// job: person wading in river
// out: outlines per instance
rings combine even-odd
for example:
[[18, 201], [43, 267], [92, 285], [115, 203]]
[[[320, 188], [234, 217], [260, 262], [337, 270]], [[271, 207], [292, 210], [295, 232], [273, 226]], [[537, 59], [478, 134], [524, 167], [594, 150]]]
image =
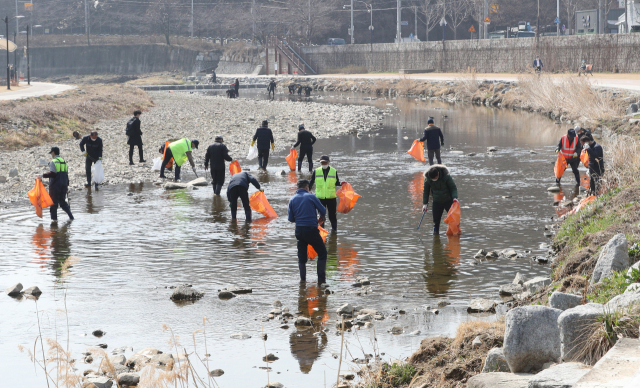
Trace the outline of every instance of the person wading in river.
[[600, 184], [600, 179], [604, 172], [603, 150], [601, 145], [597, 144], [591, 135], [584, 135], [580, 140], [589, 157], [589, 165], [590, 187], [589, 193], [592, 195], [597, 196], [599, 192]]
[[[572, 127], [560, 140], [556, 149], [556, 153], [558, 153], [564, 157], [571, 168], [575, 177], [576, 185], [580, 185], [580, 175], [578, 169], [580, 161], [579, 157], [581, 152], [581, 145], [574, 129]], [[556, 178], [556, 184], [559, 185], [561, 178]]]
[[[309, 181], [303, 179], [298, 181], [296, 194], [290, 200], [288, 206], [288, 222], [295, 222], [296, 227], [295, 234], [297, 241], [297, 252], [300, 275], [301, 282], [306, 282], [307, 249], [310, 244], [318, 255], [317, 264], [318, 285], [326, 282], [326, 272], [327, 250], [317, 226], [324, 223], [326, 212], [326, 208], [315, 195], [309, 192]], [[320, 218], [316, 218], [319, 212]]]
[[[85, 162], [85, 168], [87, 183], [85, 184], [85, 188], [90, 188], [92, 176], [91, 171], [91, 166], [97, 162], [102, 159], [103, 147], [103, 141], [98, 135], [97, 131], [92, 131], [90, 135], [84, 136], [79, 145], [82, 152], [85, 152], [86, 159]], [[98, 187], [98, 183], [95, 184], [96, 190]]]
[[184, 138], [171, 143], [165, 148], [164, 157], [161, 167], [160, 178], [166, 178], [164, 174], [164, 170], [171, 160], [173, 158], [175, 166], [175, 181], [179, 181], [180, 179], [181, 166], [188, 160], [192, 167], [193, 172], [196, 173], [195, 164], [192, 154], [192, 149], [194, 148], [198, 149], [199, 141], [195, 140], [190, 141], [189, 139]]
[[266, 170], [268, 164], [269, 154], [269, 146], [273, 152], [275, 145], [272, 131], [268, 127], [268, 120], [263, 120], [261, 127], [257, 128], [252, 141], [251, 146], [253, 146], [257, 140], [258, 157], [259, 169]]
[[233, 159], [229, 156], [228, 149], [225, 144], [223, 144], [223, 136], [215, 136], [215, 143], [209, 146], [206, 153], [204, 166], [207, 171], [211, 162], [211, 172], [213, 189], [215, 194], [219, 196], [225, 179], [225, 170], [226, 172], [225, 160], [231, 162]]
[[428, 124], [427, 128], [425, 128], [424, 133], [421, 139], [418, 140], [421, 142], [426, 142], [428, 155], [429, 164], [432, 165], [434, 164], [434, 154], [436, 158], [439, 165], [441, 162], [441, 152], [440, 147], [444, 145], [444, 138], [442, 132], [440, 128], [434, 125], [434, 119], [430, 116], [427, 122]]
[[430, 193], [433, 193], [433, 206], [432, 211], [434, 227], [433, 234], [438, 236], [440, 224], [444, 210], [448, 212], [453, 203], [458, 201], [458, 196], [456, 184], [450, 174], [448, 169], [445, 165], [437, 164], [432, 166], [424, 172], [423, 201], [423, 211], [427, 213]]
[[313, 149], [313, 145], [316, 141], [316, 139], [311, 132], [305, 129], [304, 124], [300, 124], [298, 128], [299, 130], [298, 134], [297, 141], [291, 148], [295, 148], [300, 144], [300, 153], [298, 159], [298, 172], [301, 172], [301, 168], [306, 155], [309, 167], [309, 172], [313, 171], [313, 164], [312, 159]]
[[127, 124], [126, 131], [128, 138], [127, 144], [129, 145], [129, 164], [134, 166], [133, 157], [134, 147], [138, 147], [139, 158], [139, 162], [142, 163], [146, 162], [143, 156], [143, 148], [141, 125], [140, 116], [142, 112], [139, 110], [133, 111], [134, 117], [129, 120]]
[[60, 157], [60, 151], [58, 147], [52, 147], [50, 153], [52, 158], [53, 158], [49, 165], [50, 167], [50, 171], [40, 176], [40, 178], [49, 178], [49, 194], [54, 204], [50, 208], [50, 216], [52, 221], [57, 221], [57, 210], [59, 206], [65, 211], [72, 221], [74, 218], [71, 212], [70, 207], [66, 200], [69, 185], [68, 168], [66, 161]]
[[[336, 215], [337, 203], [337, 198], [336, 187], [340, 187], [341, 185], [336, 169], [329, 165], [330, 161], [329, 157], [327, 155], [323, 155], [320, 159], [321, 167], [320, 167], [314, 171], [310, 179], [310, 187], [316, 186], [315, 194], [325, 208], [326, 207], [333, 233], [337, 232], [337, 219]], [[321, 225], [324, 229], [324, 220]]]
[[232, 220], [236, 220], [237, 210], [237, 201], [240, 197], [244, 208], [246, 220], [247, 222], [251, 222], [252, 216], [248, 193], [249, 183], [253, 184], [259, 191], [265, 191], [261, 188], [259, 183], [256, 178], [247, 172], [240, 172], [233, 175], [230, 180], [227, 190], [227, 198], [229, 201], [232, 216]]

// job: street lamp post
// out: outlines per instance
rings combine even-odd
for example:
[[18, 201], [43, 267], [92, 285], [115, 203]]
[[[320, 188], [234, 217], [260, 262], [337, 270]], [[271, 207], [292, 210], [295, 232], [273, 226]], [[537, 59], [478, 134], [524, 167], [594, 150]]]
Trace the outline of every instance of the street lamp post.
[[17, 41], [16, 37], [17, 37], [16, 33], [14, 31], [13, 37], [14, 35], [14, 44], [16, 44], [16, 48], [14, 51], [14, 76], [16, 83], [17, 86], [19, 77], [17, 70]]
[[443, 34], [443, 43], [445, 40], [445, 36], [446, 30], [445, 32], [445, 27], [447, 24], [444, 15], [440, 22], [440, 26], [442, 26]]
[[30, 85], [30, 59], [29, 40], [29, 26], [27, 25], [26, 37], [27, 49], [27, 77], [28, 85]]
[[4, 21], [6, 25], [6, 36], [5, 34], [7, 45], [6, 44], [7, 56], [7, 89], [11, 91], [10, 84], [10, 64], [9, 59], [10, 61], [9, 52], [9, 39], [8, 41], [9, 33], [9, 21], [11, 20], [23, 18], [25, 16], [19, 15], [18, 15], [10, 19], [9, 19], [8, 15], [4, 18], [3, 22]]

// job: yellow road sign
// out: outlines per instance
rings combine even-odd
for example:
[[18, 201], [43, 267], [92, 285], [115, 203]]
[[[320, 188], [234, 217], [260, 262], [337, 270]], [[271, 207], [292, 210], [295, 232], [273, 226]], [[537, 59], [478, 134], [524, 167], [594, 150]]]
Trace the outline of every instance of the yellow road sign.
[[491, 7], [491, 13], [498, 13], [499, 9], [499, 4], [492, 4]]
[[491, 22], [488, 16], [484, 19], [484, 23], [491, 23]]
[[468, 31], [471, 32], [476, 32], [475, 27], [472, 25], [469, 29]]
[[24, 3], [25, 11], [32, 11], [32, 3]]

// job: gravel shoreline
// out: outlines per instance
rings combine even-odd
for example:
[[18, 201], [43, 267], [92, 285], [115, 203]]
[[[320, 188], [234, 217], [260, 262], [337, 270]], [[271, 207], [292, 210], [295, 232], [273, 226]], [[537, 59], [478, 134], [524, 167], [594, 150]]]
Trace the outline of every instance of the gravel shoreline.
[[[296, 141], [298, 124], [303, 123], [318, 138], [323, 138], [373, 130], [377, 127], [383, 111], [374, 107], [311, 102], [277, 101], [245, 99], [230, 99], [220, 96], [209, 96], [198, 93], [176, 93], [157, 92], [150, 93], [156, 105], [141, 116], [146, 164], [138, 163], [137, 147], [134, 151], [134, 166], [129, 166], [125, 129], [129, 117], [98, 122], [94, 127], [104, 141], [103, 162], [105, 173], [105, 185], [158, 181], [159, 173], [151, 170], [153, 159], [160, 156], [158, 149], [167, 139], [184, 137], [200, 140], [200, 149], [193, 151], [198, 171], [204, 171], [204, 157], [208, 145], [213, 143], [216, 135], [223, 136], [232, 156], [243, 165], [253, 134], [263, 119], [267, 119], [274, 134], [276, 150], [269, 166], [286, 166], [284, 160], [289, 148]], [[0, 202], [6, 203], [27, 199], [27, 192], [33, 187], [35, 176], [48, 170], [45, 164], [50, 161], [49, 151], [52, 146], [60, 146], [61, 156], [69, 163], [70, 179], [70, 190], [82, 190], [85, 180], [84, 158], [79, 150], [79, 140], [71, 139], [15, 151], [0, 151]], [[9, 170], [17, 167], [18, 175], [10, 178]]]

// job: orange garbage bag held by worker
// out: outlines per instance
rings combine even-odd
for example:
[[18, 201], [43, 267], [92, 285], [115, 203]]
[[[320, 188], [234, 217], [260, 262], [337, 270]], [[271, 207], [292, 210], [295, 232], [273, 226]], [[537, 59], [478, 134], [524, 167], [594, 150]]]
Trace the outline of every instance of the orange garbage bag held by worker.
[[457, 236], [461, 234], [460, 222], [461, 216], [460, 204], [456, 201], [454, 201], [448, 213], [446, 218], [444, 219], [444, 223], [448, 224], [448, 228], [446, 234], [448, 236]]
[[346, 182], [343, 182], [341, 187], [336, 190], [336, 194], [339, 199], [339, 203], [337, 209], [338, 212], [345, 214], [349, 213], [353, 208], [358, 200], [361, 196], [356, 193], [355, 192], [350, 184]]
[[583, 164], [586, 168], [589, 168], [589, 157], [587, 152], [584, 148], [581, 152], [580, 159]]
[[229, 167], [230, 175], [232, 176], [237, 173], [241, 172], [242, 170], [240, 166], [238, 161], [237, 160], [230, 163]]
[[406, 152], [409, 154], [417, 160], [422, 162], [424, 163], [425, 162], [424, 151], [424, 143], [419, 141], [420, 140], [415, 140], [412, 145], [410, 149], [410, 150]]
[[296, 149], [295, 148], [291, 148], [290, 150], [290, 154], [285, 158], [288, 164], [291, 171], [295, 171], [296, 169], [296, 161], [298, 157], [298, 154]]
[[31, 202], [35, 208], [37, 216], [43, 218], [42, 209], [52, 206], [53, 202], [51, 198], [45, 188], [41, 180], [42, 179], [37, 178], [33, 189], [28, 192], [28, 196]]
[[559, 153], [558, 156], [557, 160], [555, 164], [554, 169], [556, 179], [560, 179], [563, 175], [568, 165], [566, 159], [563, 155]]
[[[307, 245], [307, 255], [309, 260], [314, 260], [318, 255], [311, 245]], [[318, 226], [319, 231], [322, 238], [325, 243], [329, 232], [320, 226]]]
[[250, 196], [249, 202], [251, 209], [260, 213], [268, 218], [278, 217], [276, 213], [269, 203], [265, 195], [262, 191], [258, 191]]
[[[168, 148], [170, 143], [172, 142], [166, 140], [163, 153], [163, 161], [166, 155], [166, 151]], [[174, 158], [173, 160], [173, 158], [167, 163], [168, 164], [164, 167], [169, 169], [173, 167]]]

